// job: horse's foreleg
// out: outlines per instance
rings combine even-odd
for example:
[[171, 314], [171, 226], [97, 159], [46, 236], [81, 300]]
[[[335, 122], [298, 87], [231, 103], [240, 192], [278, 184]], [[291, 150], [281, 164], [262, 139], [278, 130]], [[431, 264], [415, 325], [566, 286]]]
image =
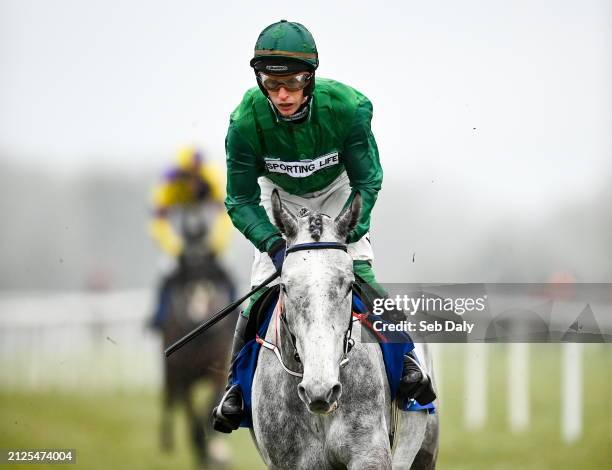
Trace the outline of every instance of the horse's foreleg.
[[347, 470], [392, 470], [392, 458], [389, 449], [381, 449], [370, 450], [366, 456], [355, 455], [347, 464]]
[[162, 451], [169, 452], [173, 450], [174, 446], [172, 419], [172, 410], [173, 400], [172, 393], [168, 387], [165, 387], [163, 393], [162, 413], [160, 427], [160, 444]]
[[193, 447], [200, 462], [204, 463], [207, 457], [205, 442], [205, 438], [204, 425], [201, 418], [195, 410], [193, 403], [192, 391], [191, 387], [187, 387], [184, 393], [184, 398], [187, 422], [192, 440]]
[[439, 438], [438, 434], [439, 430], [438, 414], [428, 415], [428, 421], [425, 436], [422, 445], [414, 459], [410, 470], [431, 470], [435, 469], [436, 465], [438, 450], [438, 442]]
[[[393, 459], [393, 468], [405, 470], [412, 468], [415, 458], [423, 445], [429, 419], [428, 411], [401, 411], [396, 435], [398, 440]], [[416, 467], [414, 468], [429, 468], [428, 467]]]
[[343, 440], [343, 445], [336, 459], [330, 458], [330, 464], [343, 463], [348, 470], [392, 470], [392, 457], [388, 434], [378, 429], [371, 429], [366, 433], [362, 434], [358, 439], [350, 439], [354, 436], [346, 436], [347, 438]]

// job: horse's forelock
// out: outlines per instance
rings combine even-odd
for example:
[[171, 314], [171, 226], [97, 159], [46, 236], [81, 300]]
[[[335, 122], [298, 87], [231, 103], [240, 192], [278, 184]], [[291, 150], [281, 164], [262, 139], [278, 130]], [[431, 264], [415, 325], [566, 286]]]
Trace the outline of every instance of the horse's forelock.
[[314, 240], [318, 242], [322, 236], [323, 230], [323, 222], [321, 214], [314, 214], [309, 217], [309, 226], [308, 228], [311, 236]]
[[317, 212], [312, 212], [304, 208], [302, 208], [298, 214], [298, 232], [316, 242], [320, 241], [324, 233], [328, 234], [330, 236], [334, 236], [334, 231], [329, 229], [333, 223], [333, 219], [326, 214]]

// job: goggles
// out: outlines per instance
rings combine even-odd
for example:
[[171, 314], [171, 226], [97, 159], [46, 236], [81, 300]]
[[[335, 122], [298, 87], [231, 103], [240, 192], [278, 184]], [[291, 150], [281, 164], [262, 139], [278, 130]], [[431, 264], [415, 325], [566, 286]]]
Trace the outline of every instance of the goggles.
[[257, 75], [262, 86], [268, 91], [277, 91], [282, 87], [289, 91], [298, 91], [304, 89], [309, 83], [312, 77], [311, 72], [304, 72], [292, 75], [284, 76], [270, 75], [260, 72]]

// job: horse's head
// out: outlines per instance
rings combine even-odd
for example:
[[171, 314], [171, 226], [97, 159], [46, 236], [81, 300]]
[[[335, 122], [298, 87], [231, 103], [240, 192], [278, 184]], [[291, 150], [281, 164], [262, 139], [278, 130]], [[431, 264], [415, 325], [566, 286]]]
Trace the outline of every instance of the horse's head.
[[208, 215], [202, 206], [198, 205], [185, 207], [181, 212], [180, 222], [181, 232], [181, 237], [184, 243], [183, 250], [178, 259], [181, 273], [188, 276], [192, 273], [200, 274], [206, 271], [213, 261], [214, 254], [211, 249], [208, 238], [209, 234], [207, 216]]
[[[311, 412], [325, 414], [335, 410], [342, 392], [342, 387], [339, 381], [339, 367], [344, 354], [345, 336], [351, 320], [352, 286], [354, 279], [352, 260], [348, 252], [338, 249], [309, 249], [287, 253], [280, 279], [288, 328], [295, 337], [295, 345], [303, 366], [303, 379], [298, 386], [299, 396]], [[275, 190], [271, 198], [275, 223], [286, 236], [289, 246], [300, 244], [320, 242], [345, 243], [348, 233], [356, 226], [361, 208], [361, 199], [358, 193], [350, 205], [335, 220], [327, 215], [303, 209], [294, 215], [284, 206]]]

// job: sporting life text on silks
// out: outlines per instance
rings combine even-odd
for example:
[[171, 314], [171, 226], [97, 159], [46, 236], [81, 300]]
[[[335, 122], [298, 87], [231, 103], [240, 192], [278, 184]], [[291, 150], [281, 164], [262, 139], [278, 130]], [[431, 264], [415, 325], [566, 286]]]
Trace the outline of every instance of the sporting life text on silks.
[[304, 160], [292, 162], [286, 162], [282, 161], [278, 158], [268, 157], [264, 158], [266, 169], [270, 172], [284, 174], [295, 177], [307, 177], [313, 174], [317, 171], [326, 168], [339, 164], [339, 155], [337, 151], [335, 151], [310, 160]]

